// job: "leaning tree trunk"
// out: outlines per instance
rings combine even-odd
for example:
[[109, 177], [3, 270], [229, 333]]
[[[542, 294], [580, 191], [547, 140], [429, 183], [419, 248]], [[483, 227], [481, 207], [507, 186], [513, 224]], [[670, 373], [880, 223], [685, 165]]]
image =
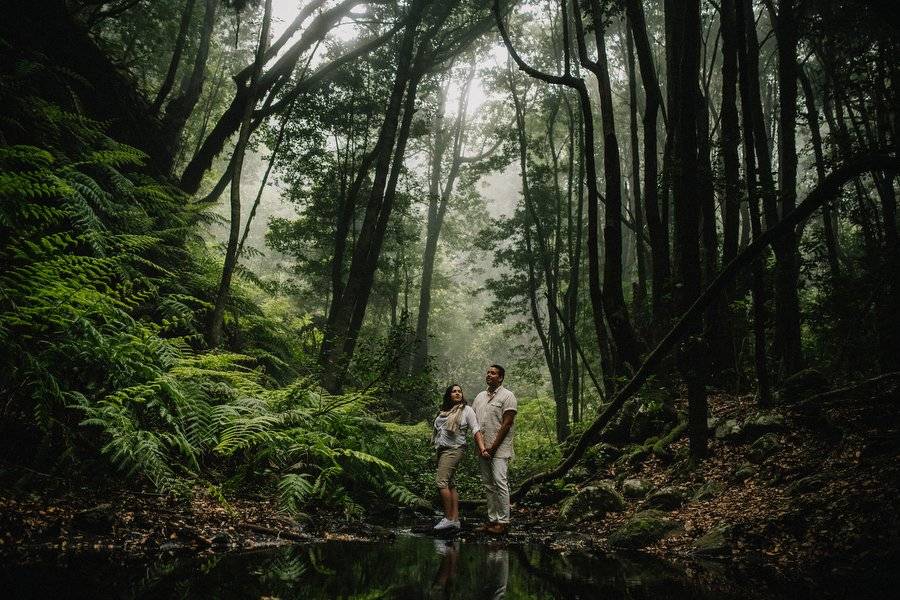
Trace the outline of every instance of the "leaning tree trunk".
[[510, 496], [515, 501], [521, 499], [534, 486], [557, 479], [565, 475], [599, 439], [604, 429], [627, 401], [637, 392], [661, 364], [671, 350], [696, 328], [696, 321], [704, 312], [748, 265], [754, 264], [764, 251], [781, 236], [791, 231], [800, 223], [808, 219], [822, 205], [835, 199], [845, 184], [861, 174], [873, 170], [897, 171], [900, 167], [900, 157], [884, 154], [871, 154], [852, 158], [837, 168], [813, 189], [805, 199], [791, 212], [782, 216], [780, 221], [754, 240], [730, 262], [704, 290], [646, 358], [635, 374], [616, 394], [573, 445], [568, 455], [553, 469], [529, 477]]

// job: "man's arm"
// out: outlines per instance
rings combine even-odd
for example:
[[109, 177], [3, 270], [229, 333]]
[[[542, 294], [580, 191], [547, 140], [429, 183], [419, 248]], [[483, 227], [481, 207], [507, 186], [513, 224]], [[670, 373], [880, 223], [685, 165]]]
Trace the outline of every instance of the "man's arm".
[[516, 410], [508, 410], [503, 413], [500, 427], [491, 446], [485, 449], [489, 456], [493, 456], [506, 437], [514, 422], [516, 414]]

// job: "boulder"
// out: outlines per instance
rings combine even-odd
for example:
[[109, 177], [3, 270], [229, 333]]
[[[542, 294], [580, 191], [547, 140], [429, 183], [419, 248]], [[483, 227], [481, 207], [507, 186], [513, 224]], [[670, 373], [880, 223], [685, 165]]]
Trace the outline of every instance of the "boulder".
[[731, 554], [732, 548], [729, 538], [729, 529], [726, 527], [714, 527], [694, 542], [692, 546], [692, 553], [698, 556], [710, 557], [727, 556]]
[[654, 543], [672, 534], [681, 530], [681, 524], [675, 520], [669, 519], [664, 512], [655, 510], [647, 510], [637, 513], [611, 534], [608, 541], [611, 546], [619, 548], [632, 549], [639, 549]]
[[657, 400], [642, 402], [633, 416], [629, 431], [629, 437], [631, 441], [638, 442], [645, 440], [650, 437], [662, 435], [672, 424], [677, 423], [677, 414], [671, 406]]
[[724, 491], [725, 487], [724, 483], [716, 481], [711, 481], [702, 485], [694, 494], [691, 501], [703, 501], [710, 500], [716, 497]]
[[657, 509], [667, 511], [676, 509], [684, 503], [685, 498], [683, 493], [676, 488], [670, 487], [664, 487], [651, 494], [645, 501], [641, 507], [645, 509]]
[[622, 484], [622, 492], [625, 497], [632, 498], [644, 498], [653, 487], [652, 483], [648, 481], [640, 479], [626, 479]]
[[753, 465], [748, 463], [744, 463], [734, 472], [733, 477], [736, 481], [741, 482], [746, 480], [756, 475], [756, 467]]
[[564, 481], [567, 483], [576, 483], [583, 482], [591, 476], [591, 473], [586, 466], [579, 464], [570, 469], [564, 476]]
[[106, 533], [112, 530], [117, 518], [111, 504], [105, 503], [93, 508], [77, 512], [73, 515], [72, 522], [72, 526], [76, 529], [86, 532], [95, 533]]
[[813, 395], [827, 391], [830, 386], [828, 379], [819, 371], [810, 367], [809, 369], [804, 369], [792, 375], [784, 380], [778, 396], [780, 401], [787, 402], [794, 402]]
[[800, 479], [790, 484], [785, 487], [785, 493], [791, 496], [796, 496], [819, 490], [831, 479], [828, 475], [821, 473], [817, 473]]
[[718, 424], [714, 432], [714, 438], [721, 440], [732, 440], [730, 441], [741, 439], [743, 435], [742, 425], [736, 419], [728, 419]]
[[747, 439], [755, 439], [765, 434], [775, 432], [779, 432], [785, 430], [785, 421], [783, 416], [776, 412], [762, 412], [751, 416], [746, 419], [742, 427], [744, 437]]
[[767, 433], [756, 440], [750, 447], [748, 452], [748, 456], [751, 462], [758, 464], [763, 462], [768, 458], [777, 453], [781, 449], [781, 444], [776, 433]]
[[630, 442], [630, 434], [631, 424], [641, 404], [641, 398], [632, 398], [624, 403], [622, 407], [611, 420], [604, 430], [604, 438], [610, 442], [617, 444], [624, 444]]
[[624, 497], [616, 490], [612, 482], [606, 481], [594, 482], [562, 502], [558, 517], [559, 522], [566, 525], [572, 525], [588, 518], [598, 518], [609, 512], [618, 512], [626, 509], [626, 503]]

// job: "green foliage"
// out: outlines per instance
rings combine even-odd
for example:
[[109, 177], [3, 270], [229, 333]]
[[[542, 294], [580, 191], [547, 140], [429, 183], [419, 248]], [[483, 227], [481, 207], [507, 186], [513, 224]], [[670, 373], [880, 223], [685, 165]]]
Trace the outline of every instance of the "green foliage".
[[101, 455], [125, 477], [148, 481], [159, 490], [187, 493], [205, 480], [217, 490], [235, 490], [252, 486], [278, 495], [287, 509], [299, 511], [309, 505], [341, 507], [346, 514], [358, 514], [372, 492], [405, 503], [419, 501], [403, 484], [392, 464], [367, 449], [387, 433], [369, 414], [366, 395], [328, 396], [297, 374], [305, 349], [290, 335], [309, 323], [259, 309], [253, 298], [254, 282], [237, 284], [229, 309], [229, 330], [239, 352], [206, 352], [198, 328], [206, 319], [220, 267], [193, 233], [206, 216], [202, 208], [170, 187], [139, 173], [143, 154], [103, 135], [101, 125], [33, 98], [11, 97], [0, 87], [16, 119], [37, 123], [39, 145], [22, 144], [0, 148], [0, 263], [0, 350], [6, 358], [0, 368], [0, 389], [7, 400], [3, 423], [7, 456], [33, 463], [36, 445], [51, 467], [87, 466]]

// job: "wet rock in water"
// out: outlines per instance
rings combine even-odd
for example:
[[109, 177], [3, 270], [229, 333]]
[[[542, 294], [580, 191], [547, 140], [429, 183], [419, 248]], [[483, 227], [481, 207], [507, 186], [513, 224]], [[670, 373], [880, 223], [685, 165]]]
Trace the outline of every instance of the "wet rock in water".
[[758, 413], [747, 418], [743, 425], [743, 434], [746, 439], [755, 439], [767, 433], [783, 431], [785, 428], [785, 421], [783, 416], [776, 412], [765, 412]]
[[667, 511], [676, 509], [684, 503], [685, 498], [683, 493], [676, 488], [670, 487], [666, 487], [658, 490], [650, 495], [643, 504], [643, 508], [648, 509], [657, 509]]
[[92, 508], [75, 513], [72, 519], [72, 526], [75, 528], [85, 532], [96, 533], [105, 533], [111, 531], [115, 523], [117, 518], [111, 504], [105, 503]]
[[692, 498], [692, 501], [705, 501], [710, 500], [718, 496], [724, 491], [725, 487], [724, 483], [715, 481], [711, 481], [704, 484], [695, 492]]
[[698, 556], [712, 557], [721, 556], [727, 556], [731, 554], [732, 548], [729, 538], [729, 529], [726, 527], [714, 527], [694, 542], [692, 546], [692, 553]]
[[785, 402], [792, 402], [824, 392], [828, 390], [830, 386], [828, 379], [819, 371], [812, 368], [808, 368], [800, 371], [785, 379], [781, 389], [778, 393], [778, 400]]
[[679, 532], [682, 528], [680, 523], [669, 518], [664, 512], [656, 510], [645, 510], [637, 513], [623, 525], [614, 531], [608, 539], [610, 545], [617, 548], [634, 549], [639, 549], [654, 543], [674, 533]]
[[744, 463], [734, 472], [733, 477], [736, 481], [741, 482], [753, 477], [756, 473], [756, 467], [753, 465], [748, 463]]
[[632, 498], [644, 498], [653, 487], [652, 483], [648, 481], [639, 479], [626, 479], [622, 484], [622, 492], [625, 497]]
[[726, 440], [732, 441], [741, 439], [743, 435], [742, 425], [736, 419], [727, 419], [717, 425], [714, 434], [715, 439]]
[[756, 440], [750, 447], [748, 454], [749, 459], [756, 464], [761, 463], [778, 452], [781, 448], [781, 444], [776, 433], [767, 433]]
[[575, 524], [584, 519], [591, 517], [595, 518], [600, 517], [608, 512], [618, 512], [626, 509], [626, 502], [622, 495], [617, 491], [612, 483], [607, 481], [593, 483], [562, 502], [559, 513], [558, 519], [560, 523], [567, 525]]

